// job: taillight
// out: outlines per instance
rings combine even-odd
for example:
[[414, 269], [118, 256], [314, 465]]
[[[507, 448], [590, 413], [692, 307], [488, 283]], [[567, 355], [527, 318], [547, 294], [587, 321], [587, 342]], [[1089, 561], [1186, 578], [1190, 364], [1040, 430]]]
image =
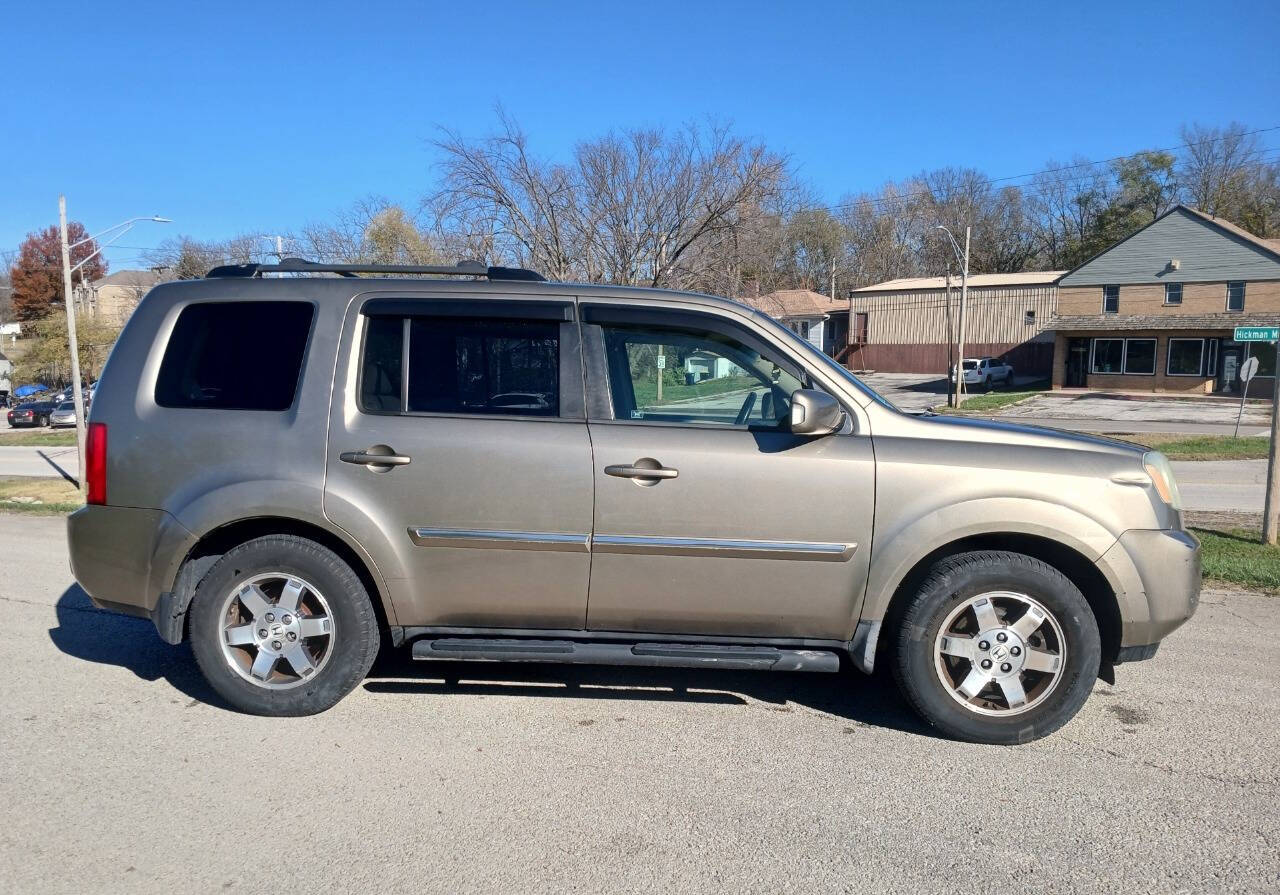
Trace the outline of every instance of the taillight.
[[105, 423], [95, 422], [88, 425], [85, 470], [86, 468], [87, 504], [104, 505], [106, 500], [107, 427]]

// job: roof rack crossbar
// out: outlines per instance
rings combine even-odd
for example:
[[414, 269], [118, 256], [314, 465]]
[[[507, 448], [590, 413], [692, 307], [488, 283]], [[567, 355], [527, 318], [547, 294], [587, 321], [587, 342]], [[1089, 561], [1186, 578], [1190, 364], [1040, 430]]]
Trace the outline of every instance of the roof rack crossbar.
[[207, 278], [238, 277], [259, 277], [267, 273], [334, 273], [344, 276], [354, 276], [358, 274], [426, 274], [485, 277], [491, 280], [515, 280], [544, 281], [543, 277], [535, 271], [520, 268], [488, 267], [476, 261], [466, 261], [453, 265], [396, 265], [359, 263], [345, 264], [314, 262], [300, 258], [290, 257], [273, 264], [255, 263], [217, 266], [207, 273]]

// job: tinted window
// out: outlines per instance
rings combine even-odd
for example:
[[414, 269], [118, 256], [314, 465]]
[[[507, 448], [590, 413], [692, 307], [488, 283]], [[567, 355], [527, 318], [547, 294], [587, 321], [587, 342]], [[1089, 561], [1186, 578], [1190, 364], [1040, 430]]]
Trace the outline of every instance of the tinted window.
[[1203, 339], [1184, 339], [1174, 338], [1169, 340], [1167, 371], [1167, 375], [1178, 375], [1199, 376], [1201, 372], [1201, 365], [1203, 350]]
[[1156, 339], [1130, 339], [1126, 341], [1125, 362], [1125, 373], [1147, 375], [1154, 374], [1156, 359]]
[[[552, 416], [559, 415], [559, 322], [550, 320], [517, 320], [456, 317], [410, 317], [407, 404], [408, 412]], [[402, 408], [401, 376], [405, 319], [377, 316], [369, 319], [362, 367], [361, 404], [367, 412], [399, 412]]]
[[1124, 339], [1094, 339], [1092, 372], [1096, 374], [1121, 373], [1123, 368], [1124, 346]]
[[277, 411], [288, 409], [293, 403], [313, 314], [313, 305], [305, 302], [227, 302], [191, 304], [181, 312], [165, 351], [156, 386], [156, 403], [164, 407], [257, 410]]
[[603, 329], [615, 419], [779, 428], [789, 415], [791, 393], [805, 384], [768, 358], [734, 338], [715, 332], [677, 328], [638, 327], [605, 325]]
[[360, 388], [362, 408], [368, 411], [381, 412], [399, 412], [402, 408], [402, 387], [404, 319], [392, 317], [373, 317], [365, 319], [366, 335]]

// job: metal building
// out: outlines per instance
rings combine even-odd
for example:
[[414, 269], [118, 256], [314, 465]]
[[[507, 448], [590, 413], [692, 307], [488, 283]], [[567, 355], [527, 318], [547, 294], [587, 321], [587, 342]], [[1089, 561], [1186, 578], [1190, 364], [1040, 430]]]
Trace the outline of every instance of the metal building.
[[[851, 311], [849, 348], [840, 358], [850, 369], [883, 372], [937, 373], [944, 376], [954, 359], [960, 311], [960, 278], [953, 278], [949, 298], [945, 277], [929, 277], [892, 280], [850, 291]], [[1005, 357], [1021, 375], [1051, 375], [1055, 337], [1048, 327], [1057, 310], [1057, 281], [1064, 271], [1009, 274], [971, 274], [965, 316], [965, 357]]]

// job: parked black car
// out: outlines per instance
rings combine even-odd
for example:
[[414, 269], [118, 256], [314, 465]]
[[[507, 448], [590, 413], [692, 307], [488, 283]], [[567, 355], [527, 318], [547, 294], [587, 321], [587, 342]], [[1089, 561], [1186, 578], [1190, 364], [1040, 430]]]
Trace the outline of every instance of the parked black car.
[[50, 416], [57, 406], [56, 402], [48, 401], [22, 403], [8, 412], [7, 419], [10, 427], [42, 427], [48, 425]]

